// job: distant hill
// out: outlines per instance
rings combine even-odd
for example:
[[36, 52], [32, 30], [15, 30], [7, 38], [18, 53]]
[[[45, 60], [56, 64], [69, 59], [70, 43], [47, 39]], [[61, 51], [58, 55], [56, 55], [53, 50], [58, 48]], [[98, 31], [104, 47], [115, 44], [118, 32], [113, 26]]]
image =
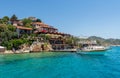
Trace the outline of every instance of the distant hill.
[[87, 38], [91, 40], [96, 40], [100, 43], [104, 45], [104, 44], [111, 45], [120, 45], [120, 39], [116, 39], [110, 38], [111, 39], [106, 39], [99, 37], [95, 36], [91, 36]]
[[96, 40], [105, 41], [105, 39], [100, 37], [95, 36], [91, 36], [87, 38], [91, 40]]

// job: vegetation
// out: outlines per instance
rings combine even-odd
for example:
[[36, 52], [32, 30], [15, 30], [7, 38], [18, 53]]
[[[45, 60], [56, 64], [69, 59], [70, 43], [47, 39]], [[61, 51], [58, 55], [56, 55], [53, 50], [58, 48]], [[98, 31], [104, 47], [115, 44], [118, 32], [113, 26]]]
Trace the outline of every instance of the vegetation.
[[31, 44], [31, 42], [27, 39], [15, 39], [11, 40], [2, 42], [2, 46], [6, 46], [8, 50], [11, 50], [12, 48], [19, 49], [20, 47], [20, 45], [25, 44]]
[[22, 20], [24, 26], [27, 27], [33, 28], [32, 27], [31, 25], [32, 21], [32, 20], [25, 18]]
[[12, 21], [16, 21], [18, 19], [16, 15], [14, 13], [10, 19]]
[[37, 19], [36, 22], [43, 22], [39, 19]]
[[[17, 33], [15, 31], [16, 28], [13, 26], [12, 25], [0, 24], [0, 31], [1, 45], [8, 47], [7, 48], [7, 49], [11, 49], [12, 48], [14, 43], [13, 42], [17, 37]], [[12, 41], [11, 42], [11, 40], [12, 40]]]
[[[16, 27], [11, 24], [7, 23], [10, 21], [16, 21], [17, 20], [17, 16], [14, 14], [10, 19], [8, 16], [4, 16], [1, 20], [0, 18], [0, 45], [4, 46], [9, 50], [10, 50], [14, 47], [16, 49], [18, 49], [20, 45], [27, 43], [25, 44], [31, 44], [32, 42], [32, 41], [28, 39], [31, 39], [27, 37], [29, 37], [28, 34], [23, 34], [19, 40], [18, 37], [16, 30]], [[30, 28], [31, 20], [25, 19], [24, 18], [23, 23], [26, 24], [24, 25], [28, 27], [29, 26]]]
[[41, 38], [42, 38], [43, 41], [46, 42], [52, 37], [48, 36], [50, 35], [42, 34], [37, 35]]
[[4, 16], [0, 21], [1, 24], [7, 24], [9, 20], [9, 17], [8, 16]]
[[15, 27], [11, 25], [1, 24], [0, 25], [0, 35], [1, 41], [8, 41], [12, 39], [17, 37], [17, 33], [15, 31]]
[[77, 41], [79, 41], [79, 38], [75, 37], [69, 37], [67, 38], [66, 39], [66, 44], [70, 44], [77, 45]]

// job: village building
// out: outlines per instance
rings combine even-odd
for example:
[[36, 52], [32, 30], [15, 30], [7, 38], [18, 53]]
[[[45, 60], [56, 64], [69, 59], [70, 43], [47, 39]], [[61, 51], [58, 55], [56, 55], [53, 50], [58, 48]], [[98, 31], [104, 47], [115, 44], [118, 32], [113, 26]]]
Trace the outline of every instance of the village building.
[[18, 35], [19, 38], [22, 34], [31, 34], [32, 32], [32, 28], [25, 27], [21, 26], [14, 26], [16, 27], [16, 31]]
[[53, 34], [58, 32], [58, 29], [57, 29], [52, 26], [50, 26], [41, 22], [33, 22], [32, 25], [35, 30], [34, 32], [37, 33], [49, 33]]
[[11, 24], [16, 27], [16, 31], [19, 38], [22, 34], [31, 34], [33, 29], [28, 27], [23, 26], [23, 22], [20, 20], [14, 20], [16, 21], [12, 21]]

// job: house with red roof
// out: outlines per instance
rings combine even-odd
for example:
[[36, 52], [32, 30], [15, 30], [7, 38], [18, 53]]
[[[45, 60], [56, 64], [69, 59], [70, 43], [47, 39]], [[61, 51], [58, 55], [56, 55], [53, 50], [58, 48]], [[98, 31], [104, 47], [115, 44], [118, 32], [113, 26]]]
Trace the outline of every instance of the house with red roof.
[[18, 36], [19, 37], [23, 34], [31, 34], [33, 29], [31, 28], [26, 27], [22, 26], [16, 26], [15, 25]]
[[50, 26], [41, 22], [33, 22], [32, 25], [34, 27], [35, 31], [33, 32], [38, 33], [52, 33], [53, 34], [58, 32], [58, 29], [57, 29], [52, 26]]

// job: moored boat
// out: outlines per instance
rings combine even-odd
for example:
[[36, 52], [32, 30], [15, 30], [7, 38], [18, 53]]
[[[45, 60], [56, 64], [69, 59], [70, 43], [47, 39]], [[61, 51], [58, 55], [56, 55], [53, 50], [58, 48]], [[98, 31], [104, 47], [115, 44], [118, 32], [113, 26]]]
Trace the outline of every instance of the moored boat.
[[77, 53], [86, 54], [96, 54], [100, 55], [103, 54], [101, 55], [105, 54], [105, 53], [108, 48], [109, 47], [99, 46], [95, 45], [97, 46], [90, 46], [84, 47], [78, 50], [77, 49]]
[[97, 42], [99, 41], [93, 40], [82, 40], [78, 42], [78, 45], [80, 45], [79, 50], [78, 48], [77, 53], [86, 54], [99, 54], [97, 55], [103, 54], [101, 55], [105, 54], [106, 50], [110, 49], [108, 48], [110, 47], [105, 47], [108, 45], [104, 46], [101, 44]]
[[107, 48], [103, 46], [86, 46], [88, 47], [84, 47], [80, 50], [85, 51], [105, 51]]

